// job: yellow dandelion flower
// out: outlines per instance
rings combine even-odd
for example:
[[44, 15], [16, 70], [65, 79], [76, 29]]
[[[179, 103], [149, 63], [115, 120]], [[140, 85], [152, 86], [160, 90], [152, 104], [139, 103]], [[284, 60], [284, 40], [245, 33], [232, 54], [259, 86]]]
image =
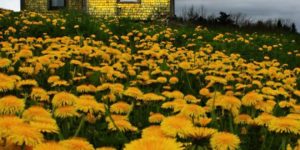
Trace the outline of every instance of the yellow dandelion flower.
[[182, 108], [186, 105], [186, 101], [182, 99], [175, 99], [175, 100], [168, 102], [163, 103], [161, 106], [161, 108], [172, 109], [173, 109], [174, 112], [178, 112], [182, 110]]
[[293, 105], [293, 107], [291, 111], [294, 113], [300, 113], [300, 105]]
[[167, 78], [165, 77], [159, 77], [155, 80], [159, 83], [166, 83], [167, 82]]
[[202, 117], [198, 117], [200, 118], [195, 118], [194, 123], [197, 125], [199, 125], [203, 127], [207, 126], [212, 120], [212, 118]]
[[181, 114], [185, 115], [187, 117], [197, 118], [201, 116], [205, 116], [206, 111], [205, 110], [205, 109], [198, 105], [194, 104], [185, 104], [180, 113]]
[[293, 119], [300, 121], [300, 114], [292, 113], [289, 114], [285, 117]]
[[104, 83], [101, 85], [96, 87], [98, 88], [95, 90], [100, 91], [104, 91], [110, 89], [111, 83]]
[[19, 67], [18, 71], [21, 73], [23, 73], [29, 75], [33, 75], [34, 71], [34, 68], [32, 67]]
[[219, 83], [225, 85], [227, 84], [227, 80], [224, 78], [216, 76], [207, 76], [206, 75], [205, 80], [207, 80], [211, 82]]
[[[31, 126], [38, 130], [39, 131], [43, 133], [57, 133], [59, 132], [59, 128], [54, 119], [48, 119], [51, 120], [52, 123], [48, 123], [49, 121], [48, 122], [38, 121], [33, 121], [29, 123], [30, 125]], [[53, 121], [55, 122], [52, 122]]]
[[272, 119], [273, 121], [274, 117], [275, 119], [276, 117], [270, 114], [266, 113], [263, 113], [261, 114], [256, 118], [254, 120], [255, 123], [262, 126], [268, 125]]
[[96, 148], [96, 150], [118, 150], [116, 148], [112, 147], [98, 147], [100, 148]]
[[194, 96], [192, 95], [187, 95], [184, 97], [184, 101], [185, 100], [188, 102], [193, 103], [197, 103], [201, 101]]
[[272, 119], [268, 125], [268, 129], [277, 133], [287, 133], [300, 134], [300, 121], [291, 118], [285, 117], [278, 117], [280, 118], [276, 118]]
[[29, 108], [24, 111], [22, 115], [22, 118], [27, 121], [34, 121], [39, 119], [37, 118], [51, 118], [51, 113], [42, 107], [38, 106], [33, 106]]
[[108, 129], [113, 131], [117, 131], [120, 130], [121, 132], [130, 131], [137, 131], [137, 128], [132, 125], [129, 121], [122, 119], [113, 119], [114, 121], [115, 122], [109, 121], [108, 125]]
[[201, 90], [200, 88], [199, 94], [204, 96], [209, 97], [211, 96], [211, 94], [208, 88], [202, 88]]
[[0, 115], [14, 115], [18, 113], [20, 113], [24, 110], [25, 106], [25, 103], [23, 99], [20, 99], [14, 96], [10, 95], [8, 96], [7, 96], [0, 98]]
[[6, 67], [10, 66], [11, 62], [12, 61], [6, 58], [0, 58], [0, 68], [8, 68]]
[[179, 79], [176, 77], [171, 77], [169, 80], [170, 85], [171, 84], [175, 84], [179, 82]]
[[300, 97], [300, 90], [295, 90], [293, 93], [299, 97]]
[[188, 138], [197, 139], [197, 140], [210, 137], [214, 134], [218, 132], [217, 129], [204, 127], [195, 127], [191, 130], [189, 130], [183, 133], [184, 135], [184, 137]]
[[181, 92], [176, 90], [171, 92], [167, 91], [163, 92], [162, 95], [166, 96], [168, 98], [183, 99], [184, 98], [184, 94]]
[[112, 84], [109, 88], [111, 92], [111, 93], [120, 95], [120, 93], [121, 95], [124, 90], [124, 85], [119, 83], [114, 83], [116, 84]]
[[237, 124], [253, 124], [254, 122], [255, 121], [251, 118], [252, 117], [247, 114], [240, 114], [234, 118], [234, 122]]
[[148, 94], [143, 94], [142, 96], [137, 98], [138, 100], [149, 101], [164, 101], [165, 99], [165, 97], [158, 95], [154, 93], [146, 93]]
[[168, 138], [144, 138], [136, 140], [130, 142], [129, 144], [125, 144], [125, 146], [124, 150], [183, 150], [183, 144], [176, 142], [176, 140]]
[[4, 74], [0, 73], [0, 92], [5, 92], [9, 90], [13, 90], [15, 86], [15, 79], [11, 77]]
[[0, 137], [3, 138], [1, 137], [6, 137], [10, 131], [12, 127], [23, 123], [23, 120], [15, 116], [1, 116], [0, 119]]
[[39, 144], [32, 149], [34, 150], [70, 150], [61, 144], [54, 142], [46, 142], [48, 143], [43, 143]]
[[55, 108], [54, 115], [55, 117], [60, 118], [76, 117], [80, 115], [78, 114], [76, 109], [75, 106], [62, 106], [64, 107], [60, 107], [56, 109]]
[[47, 81], [49, 83], [53, 83], [60, 80], [60, 77], [58, 76], [50, 76]]
[[96, 87], [94, 85], [88, 84], [90, 85], [80, 85], [76, 87], [77, 92], [84, 93], [91, 93], [92, 91], [92, 93], [96, 91]]
[[127, 113], [131, 111], [131, 105], [130, 105], [125, 102], [120, 101], [120, 102], [115, 103], [110, 106], [110, 111], [114, 113], [122, 114], [123, 113]]
[[210, 140], [210, 144], [213, 150], [234, 150], [239, 148], [239, 145], [241, 142], [238, 136], [235, 135], [230, 133], [224, 132], [220, 132], [213, 134], [213, 135]]
[[159, 113], [153, 113], [151, 112], [148, 120], [149, 120], [150, 123], [160, 123], [165, 117], [163, 114]]
[[150, 126], [148, 127], [143, 129], [142, 132], [142, 138], [150, 138], [152, 137], [157, 138], [161, 138], [166, 137], [166, 136], [161, 129], [161, 127], [159, 126]]
[[53, 87], [58, 86], [69, 86], [70, 85], [67, 81], [63, 80], [61, 80], [53, 82], [51, 86]]
[[206, 105], [210, 107], [216, 106], [220, 106], [221, 108], [229, 111], [235, 116], [239, 114], [239, 112], [241, 105], [241, 101], [237, 98], [233, 96], [221, 95], [220, 96], [216, 96], [216, 98], [212, 98], [207, 101]]
[[17, 82], [16, 87], [19, 89], [25, 87], [37, 87], [38, 85], [37, 81], [32, 79], [25, 79], [27, 80], [22, 80]]
[[94, 148], [89, 142], [84, 139], [78, 138], [71, 138], [73, 139], [69, 139], [61, 141], [59, 143], [68, 149], [73, 150], [94, 150]]
[[10, 132], [7, 138], [8, 141], [14, 143], [14, 144], [22, 146], [23, 144], [27, 146], [35, 146], [43, 141], [43, 136], [38, 130], [34, 128], [29, 125], [25, 124], [21, 124], [11, 127], [11, 128]]
[[33, 100], [40, 101], [49, 101], [49, 96], [46, 90], [43, 89], [39, 87], [35, 87], [31, 89], [33, 90], [32, 91], [30, 95], [30, 96]]
[[193, 127], [193, 123], [187, 117], [181, 116], [172, 116], [164, 119], [161, 124], [161, 128], [164, 133], [168, 136], [172, 137], [176, 137], [177, 135], [181, 137], [185, 137], [184, 136], [183, 132], [184, 134], [187, 130], [191, 130]]
[[263, 101], [264, 98], [263, 95], [253, 91], [248, 93], [240, 100], [242, 101], [242, 105], [247, 106], [252, 106], [256, 105], [259, 101]]
[[126, 97], [127, 96], [135, 98], [141, 97], [143, 94], [143, 93], [144, 92], [140, 91], [141, 90], [135, 87], [130, 87], [126, 89], [123, 93]]
[[58, 107], [67, 106], [73, 105], [77, 102], [76, 101], [78, 98], [74, 95], [70, 93], [66, 92], [62, 92], [55, 94], [52, 100], [52, 104], [54, 107]]
[[187, 70], [191, 68], [191, 64], [188, 62], [181, 62], [181, 64], [180, 62], [178, 66], [183, 69], [186, 70]]
[[84, 97], [81, 97], [77, 100], [76, 101], [75, 108], [80, 111], [84, 112], [85, 113], [99, 113], [97, 112], [102, 111], [96, 106], [98, 106], [98, 102], [94, 99], [92, 99]]
[[265, 101], [259, 101], [255, 106], [256, 109], [261, 110], [265, 112], [270, 113], [272, 112], [274, 107], [276, 104], [276, 102], [272, 100], [269, 100]]

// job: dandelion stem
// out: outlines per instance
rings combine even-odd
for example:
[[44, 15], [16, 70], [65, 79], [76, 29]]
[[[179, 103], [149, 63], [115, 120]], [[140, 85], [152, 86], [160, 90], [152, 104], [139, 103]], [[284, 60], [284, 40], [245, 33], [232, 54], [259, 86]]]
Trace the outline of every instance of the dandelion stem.
[[84, 124], [85, 120], [85, 116], [83, 116], [77, 129], [73, 137], [77, 137]]

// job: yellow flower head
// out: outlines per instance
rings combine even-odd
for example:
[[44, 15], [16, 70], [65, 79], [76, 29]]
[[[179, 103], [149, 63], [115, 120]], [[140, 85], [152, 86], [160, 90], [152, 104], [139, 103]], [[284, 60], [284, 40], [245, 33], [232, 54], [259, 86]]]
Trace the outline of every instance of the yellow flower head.
[[46, 90], [43, 89], [38, 87], [34, 87], [33, 89], [32, 87], [32, 91], [30, 95], [30, 96], [33, 100], [40, 101], [49, 101], [49, 96]]
[[51, 118], [51, 113], [43, 108], [44, 107], [37, 106], [33, 106], [29, 108], [24, 111], [22, 115], [22, 118], [27, 121], [34, 121], [39, 119], [40, 118]]
[[135, 87], [130, 87], [123, 92], [123, 93], [126, 97], [127, 96], [135, 98], [141, 97], [143, 94], [143, 92], [139, 89]]
[[213, 150], [234, 150], [239, 148], [239, 145], [241, 142], [238, 136], [235, 135], [230, 133], [224, 132], [218, 132], [213, 135], [210, 140], [210, 144]]
[[163, 114], [159, 113], [152, 113], [151, 111], [149, 118], [149, 122], [152, 123], [160, 123], [165, 117]]
[[162, 122], [161, 124], [161, 128], [165, 135], [172, 137], [176, 137], [177, 135], [181, 137], [185, 137], [184, 136], [183, 132], [184, 133], [188, 131], [193, 129], [193, 123], [187, 117], [183, 116], [176, 115], [178, 116], [173, 116], [165, 118]]
[[176, 140], [168, 138], [160, 138], [154, 137], [156, 138], [144, 138], [132, 141], [128, 144], [126, 144], [124, 150], [183, 150], [183, 145], [180, 143], [176, 142]]
[[13, 90], [15, 86], [15, 79], [11, 77], [4, 74], [0, 73], [0, 92], [5, 92], [9, 90]]
[[267, 125], [271, 122], [270, 121], [274, 119], [275, 117], [276, 119], [276, 117], [270, 114], [266, 113], [263, 113], [256, 118], [254, 120], [255, 123], [262, 126]]
[[61, 144], [54, 142], [46, 142], [48, 143], [43, 143], [39, 144], [32, 149], [34, 150], [70, 150]]
[[179, 79], [176, 77], [171, 77], [169, 80], [170, 85], [171, 84], [175, 84], [178, 83]]
[[108, 129], [114, 131], [118, 131], [118, 130], [122, 132], [129, 131], [135, 131], [133, 132], [137, 131], [137, 128], [132, 125], [128, 120], [122, 119], [112, 119], [115, 121], [113, 122], [110, 120], [108, 124]]
[[22, 80], [17, 82], [16, 87], [19, 89], [25, 87], [37, 87], [38, 85], [37, 81], [32, 79], [25, 79], [27, 80]]
[[55, 107], [70, 106], [75, 104], [77, 99], [79, 99], [76, 96], [70, 93], [66, 92], [62, 92], [55, 94], [52, 100], [52, 105]]
[[183, 133], [186, 138], [198, 139], [198, 140], [200, 139], [207, 138], [211, 136], [216, 133], [217, 133], [217, 130], [213, 128], [201, 127], [195, 127], [191, 130], [189, 130]]
[[0, 98], [0, 115], [14, 115], [18, 113], [20, 113], [24, 110], [25, 106], [25, 103], [23, 99], [20, 99], [14, 96], [10, 96], [12, 95], [8, 96], [7, 96]]
[[188, 102], [193, 103], [197, 103], [201, 101], [194, 96], [192, 95], [187, 95], [184, 97], [184, 101], [185, 100]]
[[248, 93], [241, 99], [243, 100], [241, 100], [243, 105], [246, 106], [253, 106], [257, 104], [258, 102], [263, 100], [264, 98], [262, 94], [257, 93], [253, 91]]
[[187, 117], [197, 118], [201, 116], [205, 116], [206, 111], [205, 110], [205, 109], [198, 105], [194, 104], [185, 104], [180, 113], [181, 114], [185, 115]]
[[78, 114], [76, 109], [75, 106], [64, 106], [62, 107], [56, 108], [54, 112], [54, 116], [58, 118], [62, 118], [75, 117], [79, 116], [79, 114]]
[[14, 144], [22, 146], [23, 144], [27, 146], [35, 146], [43, 141], [43, 136], [36, 128], [29, 126], [31, 125], [25, 124], [21, 124], [11, 127], [11, 130], [7, 138], [8, 141], [14, 143]]
[[211, 94], [208, 88], [202, 88], [201, 90], [200, 88], [199, 94], [204, 96], [209, 97], [211, 96]]
[[110, 106], [110, 111], [114, 113], [122, 113], [120, 114], [124, 113], [127, 113], [131, 111], [131, 106], [125, 102], [119, 101], [121, 102], [114, 103], [114, 104]]
[[77, 92], [84, 93], [92, 93], [96, 91], [96, 87], [94, 85], [88, 84], [90, 85], [81, 85], [76, 87]]
[[165, 97], [163, 96], [158, 95], [154, 93], [149, 93], [142, 95], [142, 96], [137, 98], [138, 100], [149, 101], [164, 101], [165, 99]]
[[10, 66], [11, 62], [12, 61], [6, 58], [0, 58], [0, 68], [5, 68], [9, 66]]
[[143, 129], [142, 134], [142, 138], [148, 138], [152, 137], [157, 138], [161, 138], [166, 137], [166, 136], [161, 129], [161, 127], [159, 126], [150, 126], [148, 127]]
[[277, 133], [287, 133], [300, 134], [300, 121], [291, 118], [285, 117], [281, 117], [277, 118], [273, 118], [268, 125], [268, 129]]
[[254, 122], [255, 121], [251, 118], [252, 117], [246, 114], [239, 114], [239, 115], [235, 117], [234, 122], [237, 124], [253, 124]]
[[60, 144], [67, 148], [68, 149], [73, 150], [71, 149], [76, 150], [74, 149], [79, 150], [94, 150], [94, 148], [89, 142], [84, 139], [78, 138], [71, 138], [73, 139], [69, 139], [61, 141], [60, 140]]
[[90, 98], [86, 96], [80, 97], [80, 98], [76, 100], [75, 108], [80, 111], [84, 112], [85, 113], [98, 113], [98, 112], [103, 110], [99, 109], [98, 104], [98, 103], [94, 98]]
[[23, 123], [23, 120], [15, 116], [1, 116], [0, 119], [0, 137], [3, 138], [1, 137], [6, 137], [10, 132], [12, 127], [14, 127], [15, 126]]

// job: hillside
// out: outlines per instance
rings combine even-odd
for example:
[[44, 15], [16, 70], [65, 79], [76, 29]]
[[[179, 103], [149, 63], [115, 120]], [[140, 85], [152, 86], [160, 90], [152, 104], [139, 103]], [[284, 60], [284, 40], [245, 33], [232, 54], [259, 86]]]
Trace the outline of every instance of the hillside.
[[140, 22], [128, 19], [107, 18], [99, 19], [87, 15], [74, 12], [63, 12], [59, 14], [42, 14], [31, 12], [16, 13], [0, 9], [0, 138], [0, 149], [32, 149], [36, 150], [71, 149], [93, 150], [110, 149], [153, 149], [157, 150], [182, 149], [246, 150], [259, 149], [267, 150], [276, 149], [300, 148], [300, 40], [299, 35], [284, 33], [266, 33], [258, 32], [252, 33], [236, 29], [203, 27], [165, 22], [161, 20]]

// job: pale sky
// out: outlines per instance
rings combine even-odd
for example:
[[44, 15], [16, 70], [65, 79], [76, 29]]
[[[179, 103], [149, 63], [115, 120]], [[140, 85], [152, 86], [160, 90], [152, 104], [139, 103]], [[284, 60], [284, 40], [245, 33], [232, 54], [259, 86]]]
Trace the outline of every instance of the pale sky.
[[[183, 8], [187, 8], [193, 5], [195, 8], [199, 8], [203, 6], [208, 14], [218, 14], [218, 12], [223, 11], [229, 13], [236, 13], [240, 12], [254, 19], [282, 18], [289, 19], [297, 24], [298, 30], [300, 30], [300, 0], [175, 0], [175, 5], [177, 16], [181, 13]], [[0, 8], [5, 8], [14, 10], [19, 11], [20, 9], [20, 0], [0, 0]]]

